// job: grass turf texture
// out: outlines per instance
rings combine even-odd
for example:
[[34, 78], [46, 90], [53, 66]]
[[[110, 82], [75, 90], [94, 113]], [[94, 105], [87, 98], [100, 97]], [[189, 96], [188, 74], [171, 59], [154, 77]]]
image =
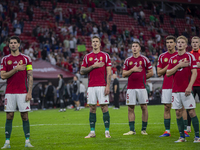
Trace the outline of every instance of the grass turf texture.
[[[164, 128], [163, 120], [164, 106], [162, 105], [157, 106], [148, 106], [149, 117], [148, 122], [147, 130], [148, 136], [141, 135], [141, 128], [142, 124], [141, 115], [142, 115], [141, 111], [140, 106], [136, 106], [135, 110], [136, 118], [135, 123], [136, 135], [124, 136], [122, 134], [129, 131], [128, 120], [128, 113], [127, 106], [121, 106], [119, 110], [116, 110], [112, 108], [109, 108], [111, 124], [110, 125], [110, 131], [112, 138], [108, 139], [105, 138], [104, 131], [103, 116], [100, 108], [97, 109], [96, 138], [90, 139], [83, 139], [88, 134], [90, 130], [89, 125], [89, 108], [82, 109], [81, 111], [74, 111], [74, 109], [69, 109], [65, 112], [58, 112], [58, 109], [46, 110], [41, 110], [30, 112], [29, 115], [31, 135], [31, 143], [35, 148], [24, 148], [25, 139], [22, 127], [22, 123], [19, 112], [16, 112], [13, 122], [13, 127], [11, 137], [11, 149], [16, 150], [30, 149], [35, 150], [43, 150], [86, 149], [94, 149], [103, 150], [107, 149], [111, 150], [130, 149], [163, 149], [174, 149], [172, 150], [181, 149], [190, 149], [195, 150], [200, 149], [200, 143], [193, 143], [194, 136], [194, 132], [193, 127], [189, 137], [185, 143], [175, 143], [173, 142], [179, 138], [179, 134], [174, 110], [171, 111], [171, 137], [158, 137], [163, 134]], [[0, 146], [2, 147], [5, 141], [4, 129], [6, 116], [5, 112], [0, 112]], [[200, 121], [200, 104], [197, 104], [196, 113]]]

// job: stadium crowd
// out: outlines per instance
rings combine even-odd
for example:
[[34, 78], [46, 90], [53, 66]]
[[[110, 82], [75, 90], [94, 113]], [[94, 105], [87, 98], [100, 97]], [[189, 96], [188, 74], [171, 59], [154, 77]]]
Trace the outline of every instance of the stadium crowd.
[[[22, 0], [18, 1], [13, 0], [9, 4], [7, 0], [0, 3], [0, 33], [1, 31], [0, 44], [1, 56], [9, 54], [8, 44], [6, 40], [11, 31], [16, 35], [23, 33], [24, 19], [19, 20], [18, 13], [26, 11], [30, 22], [30, 24], [34, 17], [33, 7], [37, 7], [43, 10], [46, 13], [41, 17], [44, 21], [49, 22], [49, 17], [54, 15], [55, 23], [51, 23], [47, 26], [37, 24], [32, 31], [32, 36], [37, 38], [37, 42], [32, 43], [24, 42], [22, 40], [21, 51], [25, 54], [30, 56], [32, 60], [41, 59], [50, 61], [51, 64], [59, 66], [75, 74], [80, 68], [84, 55], [90, 52], [90, 50], [86, 50], [85, 52], [77, 52], [77, 45], [86, 45], [86, 40], [81, 36], [99, 36], [101, 39], [101, 46], [102, 50], [110, 54], [112, 62], [112, 72], [117, 74], [119, 78], [122, 77], [122, 69], [124, 60], [132, 54], [131, 49], [131, 43], [134, 41], [139, 41], [141, 45], [141, 52], [151, 61], [156, 77], [156, 68], [158, 56], [166, 50], [164, 39], [168, 33], [167, 31], [163, 30], [162, 25], [166, 20], [159, 4], [153, 4], [151, 8], [152, 12], [148, 20], [145, 20], [145, 16], [144, 9], [149, 9], [146, 3], [144, 5], [138, 4], [138, 9], [134, 9], [134, 7], [129, 7], [128, 12], [129, 16], [136, 20], [141, 28], [139, 30], [139, 34], [136, 35], [134, 26], [130, 26], [129, 28], [124, 28], [118, 27], [114, 21], [112, 27], [108, 23], [113, 20], [114, 14], [112, 10], [106, 12], [103, 19], [96, 22], [92, 19], [95, 12], [95, 8], [99, 6], [99, 0], [80, 0], [66, 1], [73, 3], [79, 3], [87, 5], [87, 10], [81, 7], [76, 9], [72, 8], [63, 9], [59, 6], [57, 6], [57, 1], [52, 0], [52, 9], [50, 10], [43, 7], [40, 0], [36, 1], [29, 1], [28, 7], [24, 11], [24, 4]], [[185, 21], [189, 26], [185, 28], [185, 31], [181, 34], [185, 36], [189, 39], [194, 35], [199, 36], [199, 26], [194, 24], [194, 17], [200, 18], [200, 14], [198, 9], [192, 10], [188, 7], [185, 11]], [[174, 24], [176, 21], [176, 16], [173, 12], [170, 16], [170, 23], [174, 30], [174, 35], [177, 37], [180, 33], [179, 29]], [[114, 1], [118, 6], [127, 7], [127, 1]], [[145, 37], [144, 28], [148, 28], [151, 34], [150, 38]], [[8, 22], [12, 22], [13, 28], [8, 28]], [[191, 47], [188, 47], [187, 51], [191, 51]], [[155, 16], [159, 14], [159, 18]]]

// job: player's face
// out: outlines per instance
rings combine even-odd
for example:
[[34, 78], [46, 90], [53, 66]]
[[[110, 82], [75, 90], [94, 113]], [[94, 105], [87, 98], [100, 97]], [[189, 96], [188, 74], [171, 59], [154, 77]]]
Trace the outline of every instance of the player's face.
[[183, 39], [179, 39], [177, 42], [177, 49], [179, 50], [183, 50], [187, 48], [187, 44], [185, 40]]
[[191, 44], [192, 46], [193, 51], [194, 50], [198, 50], [200, 47], [200, 40], [198, 39], [193, 39]]
[[101, 45], [100, 40], [98, 38], [94, 38], [93, 40], [92, 38], [92, 45], [93, 49], [99, 49]]
[[170, 40], [166, 40], [166, 46], [168, 50], [172, 50], [175, 49], [176, 44], [173, 39], [168, 39]]
[[9, 45], [9, 49], [10, 47], [11, 51], [15, 52], [15, 51], [19, 50], [20, 45], [17, 41], [16, 39], [11, 39]]
[[132, 45], [132, 50], [133, 54], [138, 54], [139, 53], [141, 48], [140, 48], [139, 44], [135, 43], [133, 44]]

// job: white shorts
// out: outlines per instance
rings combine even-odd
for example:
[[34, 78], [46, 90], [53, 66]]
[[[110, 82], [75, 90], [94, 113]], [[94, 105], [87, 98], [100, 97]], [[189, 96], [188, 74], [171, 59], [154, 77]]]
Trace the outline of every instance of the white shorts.
[[12, 112], [16, 111], [18, 105], [18, 108], [21, 113], [22, 112], [26, 112], [31, 110], [30, 107], [30, 101], [27, 102], [25, 101], [26, 97], [27, 94], [5, 94], [4, 110], [6, 112]]
[[167, 104], [171, 104], [172, 102], [172, 89], [163, 89], [162, 92], [161, 103]]
[[96, 87], [88, 87], [87, 94], [87, 104], [88, 104], [96, 105], [97, 103], [97, 99], [99, 102], [99, 104], [109, 104], [109, 95], [105, 96], [105, 86], [100, 86]]
[[184, 92], [181, 92], [177, 93], [172, 93], [172, 109], [181, 109], [183, 105], [185, 109], [191, 109], [196, 108], [196, 105], [195, 100], [192, 94], [190, 94], [190, 95], [186, 97]]
[[127, 90], [126, 99], [126, 105], [136, 105], [136, 99], [137, 99], [139, 104], [145, 104], [149, 102], [147, 93], [146, 89], [129, 89]]

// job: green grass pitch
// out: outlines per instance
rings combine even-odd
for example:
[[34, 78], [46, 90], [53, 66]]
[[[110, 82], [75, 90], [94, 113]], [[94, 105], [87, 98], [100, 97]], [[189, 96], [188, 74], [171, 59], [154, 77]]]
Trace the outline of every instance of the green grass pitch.
[[[179, 138], [178, 128], [176, 123], [175, 112], [173, 109], [171, 112], [171, 137], [165, 137], [161, 138], [159, 137], [164, 131], [163, 119], [164, 105], [160, 105], [156, 106], [148, 106], [149, 117], [148, 122], [147, 130], [148, 136], [142, 135], [140, 134], [142, 122], [141, 117], [141, 110], [139, 106], [136, 106], [135, 111], [136, 116], [135, 125], [137, 135], [123, 136], [123, 132], [124, 133], [129, 131], [128, 120], [128, 115], [127, 106], [121, 106], [119, 110], [114, 110], [113, 108], [109, 108], [111, 124], [110, 125], [110, 131], [112, 138], [106, 140], [104, 133], [104, 127], [101, 109], [98, 106], [97, 113], [96, 134], [96, 138], [90, 139], [83, 139], [88, 134], [90, 130], [89, 125], [89, 108], [82, 109], [81, 111], [74, 111], [73, 109], [69, 109], [65, 112], [58, 112], [58, 109], [33, 111], [29, 113], [29, 118], [31, 127], [31, 143], [35, 148], [24, 148], [25, 139], [22, 127], [22, 123], [19, 112], [16, 112], [13, 122], [13, 127], [11, 137], [11, 149], [16, 150], [32, 149], [33, 150], [69, 150], [82, 149], [91, 150], [95, 149], [100, 150], [125, 150], [140, 149], [144, 150], [151, 149], [159, 150], [170, 149], [177, 150], [183, 149], [200, 150], [200, 143], [193, 143], [194, 133], [193, 128], [189, 138], [187, 138], [187, 142], [183, 143], [175, 143], [173, 142]], [[2, 147], [5, 141], [4, 129], [6, 117], [6, 115], [4, 112], [0, 112], [0, 146]], [[196, 113], [200, 120], [200, 104], [197, 104]]]

